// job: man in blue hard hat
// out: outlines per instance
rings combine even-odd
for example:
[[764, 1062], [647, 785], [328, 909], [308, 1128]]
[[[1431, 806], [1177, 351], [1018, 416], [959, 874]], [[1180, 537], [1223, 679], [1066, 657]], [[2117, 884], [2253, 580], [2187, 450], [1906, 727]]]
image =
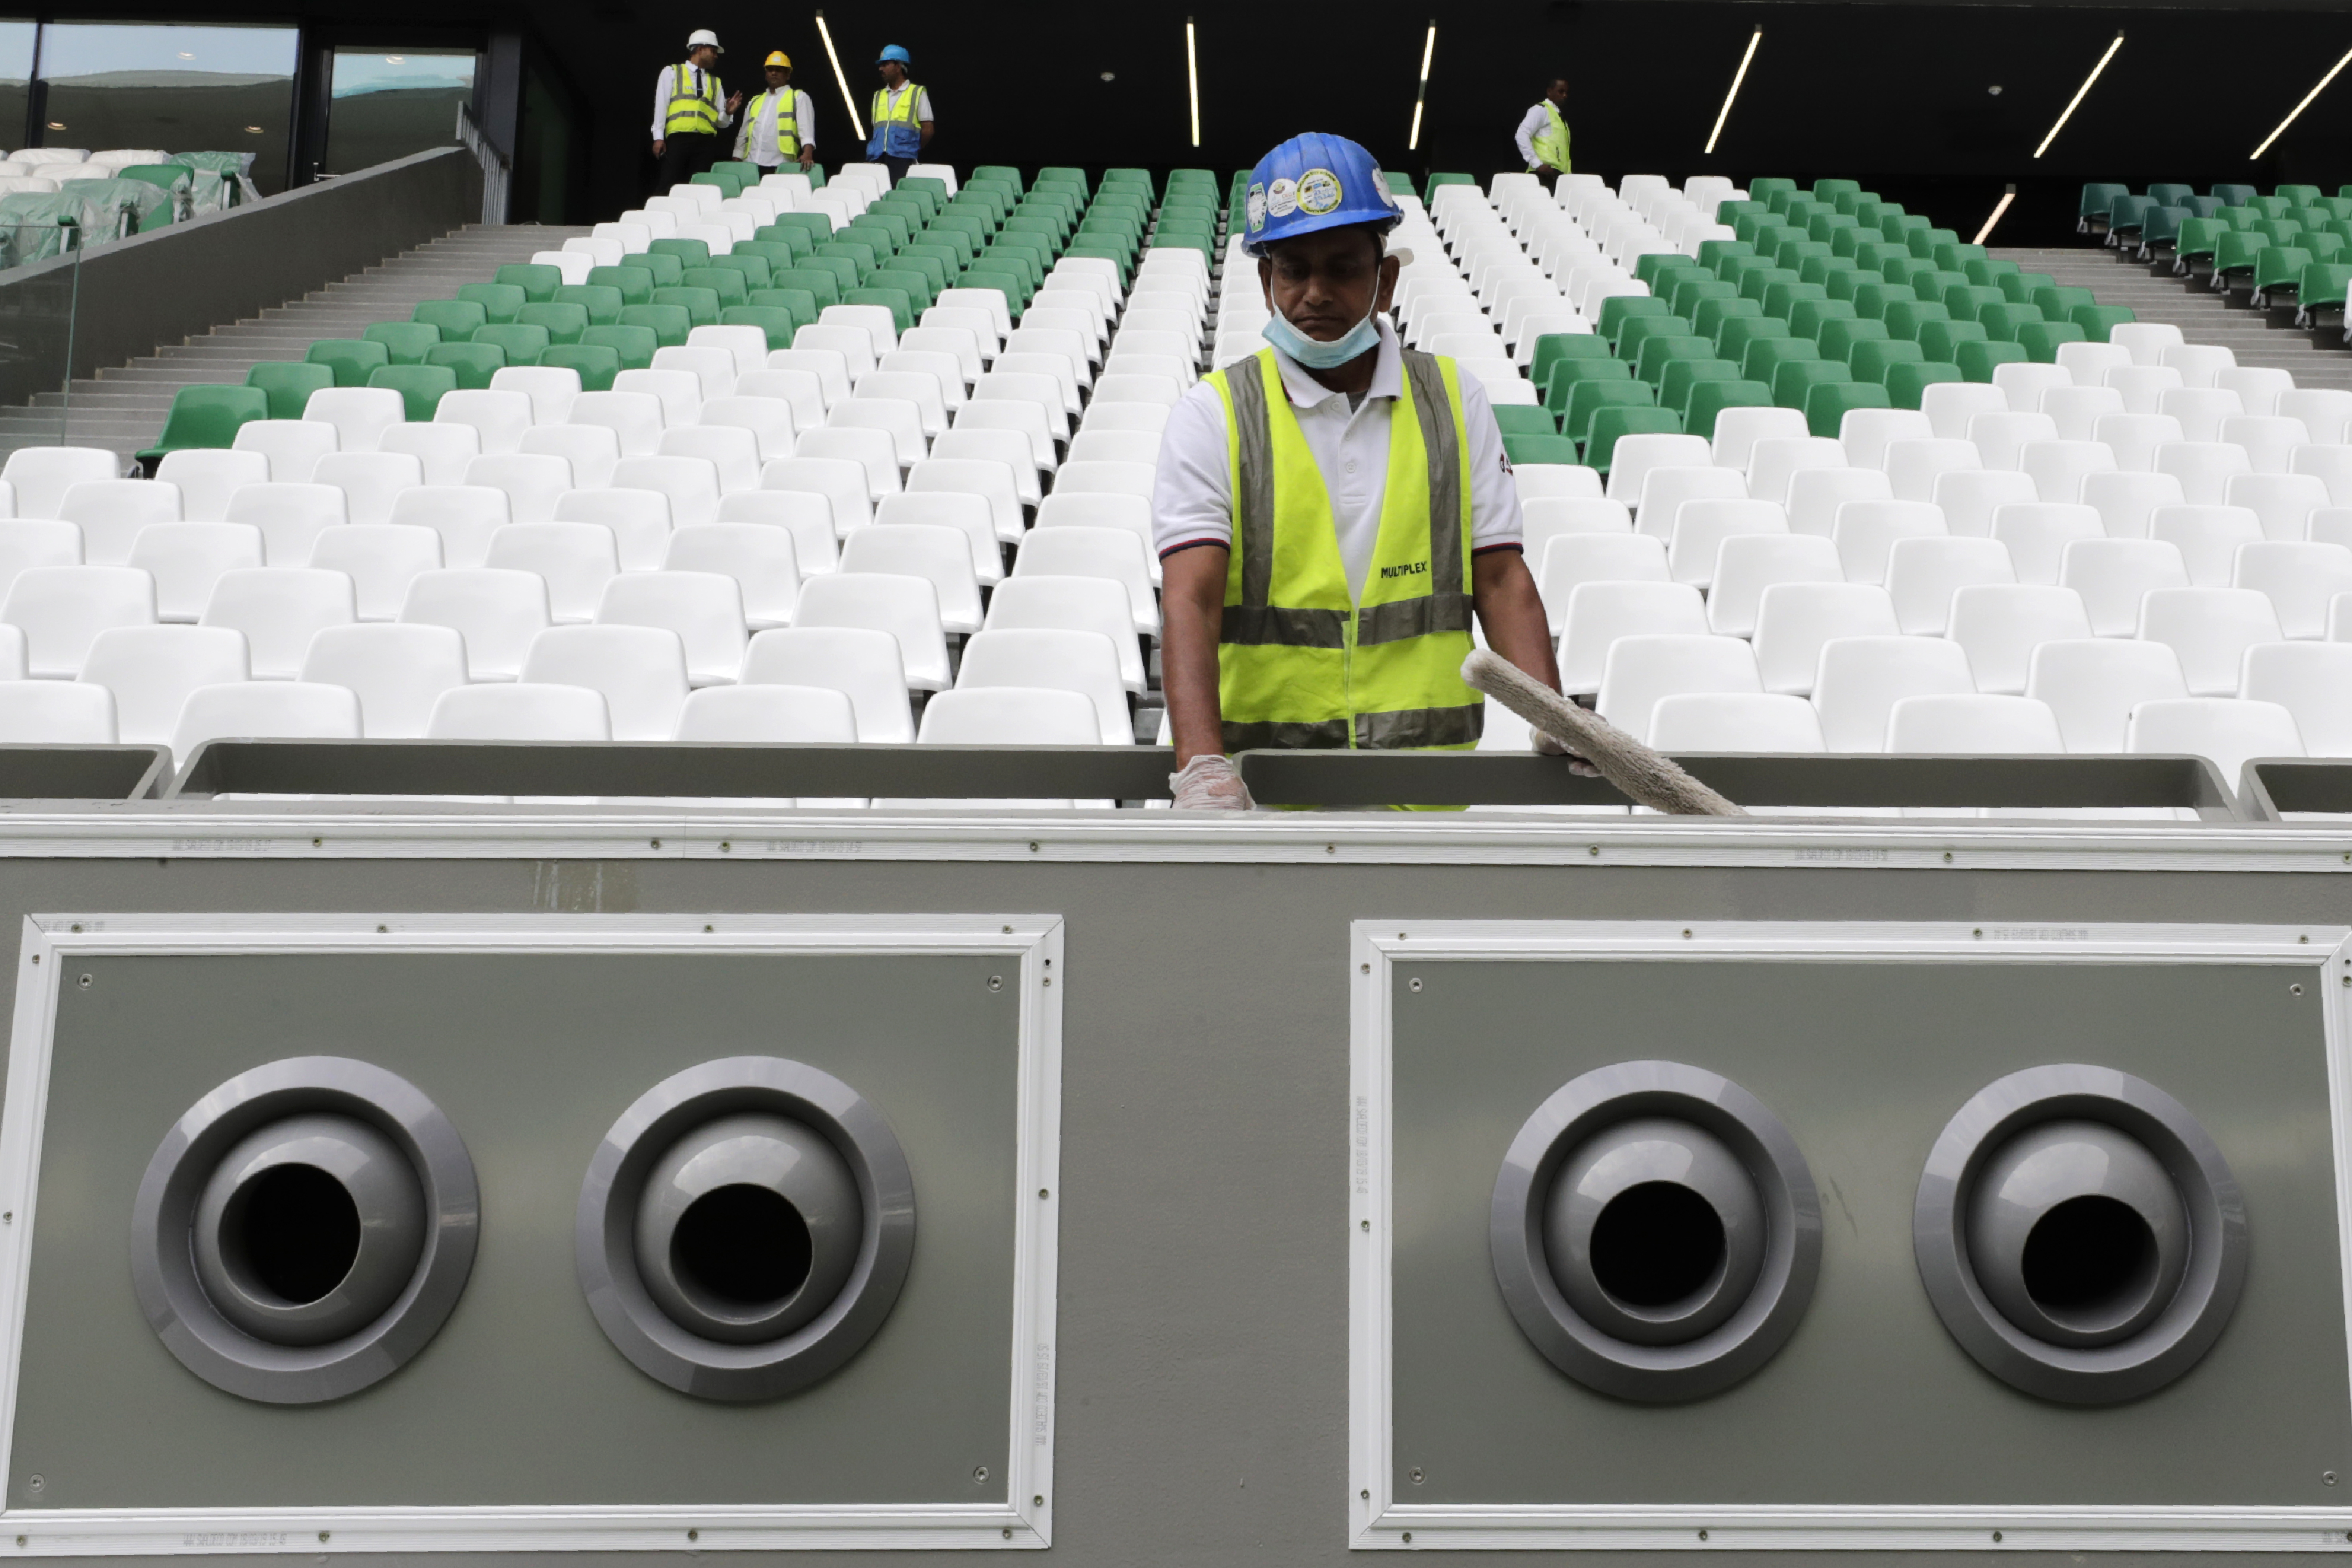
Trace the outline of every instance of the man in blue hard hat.
[[1262, 747], [1470, 749], [1481, 735], [1481, 696], [1460, 677], [1475, 618], [1495, 651], [1556, 689], [1558, 678], [1547, 618], [1522, 554], [1520, 510], [1498, 428], [1480, 382], [1446, 359], [1403, 348], [1386, 316], [1404, 257], [1389, 254], [1385, 236], [1403, 216], [1370, 153], [1340, 136], [1307, 133], [1276, 147], [1250, 174], [1244, 237], [1270, 311], [1264, 351], [1202, 379], [1173, 408], [1162, 437], [1153, 502], [1155, 545], [1162, 558], [1163, 670], [1180, 808], [1247, 809], [1251, 803], [1228, 753]]
[[910, 79], [910, 56], [904, 47], [893, 44], [881, 50], [877, 65], [884, 85], [874, 94], [870, 117], [871, 127], [866, 160], [888, 167], [894, 184], [906, 176], [910, 166], [919, 159], [934, 132], [933, 110], [927, 90]]

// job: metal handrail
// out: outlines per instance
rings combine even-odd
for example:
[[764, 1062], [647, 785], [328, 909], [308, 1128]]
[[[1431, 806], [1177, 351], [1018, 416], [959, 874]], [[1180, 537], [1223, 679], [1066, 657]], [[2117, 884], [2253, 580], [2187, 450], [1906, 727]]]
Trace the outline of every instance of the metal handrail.
[[511, 174], [511, 163], [487, 136], [472, 114], [469, 106], [460, 102], [457, 110], [457, 136], [463, 145], [476, 155], [480, 166], [483, 182], [481, 222], [486, 225], [505, 225], [507, 218]]

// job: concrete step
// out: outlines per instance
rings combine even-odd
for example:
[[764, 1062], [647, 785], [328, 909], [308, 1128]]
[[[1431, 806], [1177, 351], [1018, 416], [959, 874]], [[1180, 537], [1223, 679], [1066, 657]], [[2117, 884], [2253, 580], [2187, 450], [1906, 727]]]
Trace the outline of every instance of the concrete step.
[[371, 322], [406, 320], [418, 301], [448, 297], [464, 282], [489, 280], [499, 264], [527, 261], [535, 252], [560, 249], [565, 239], [588, 234], [586, 226], [467, 226], [282, 304], [180, 343], [159, 344], [155, 353], [73, 383], [70, 399], [52, 391], [27, 405], [0, 410], [0, 456], [24, 446], [67, 442], [110, 447], [125, 457], [154, 442], [178, 389], [189, 384], [239, 384], [255, 363], [299, 360], [319, 339], [358, 337]]

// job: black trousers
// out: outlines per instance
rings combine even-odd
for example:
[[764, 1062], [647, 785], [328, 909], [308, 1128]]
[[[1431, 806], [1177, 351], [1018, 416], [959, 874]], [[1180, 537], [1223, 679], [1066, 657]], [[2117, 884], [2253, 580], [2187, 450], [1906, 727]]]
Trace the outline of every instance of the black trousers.
[[919, 159], [912, 157], [902, 158], [886, 155], [868, 156], [867, 162], [881, 163], [889, 169], [894, 184], [906, 177], [910, 168]]
[[656, 175], [657, 193], [666, 192], [673, 185], [689, 182], [694, 174], [709, 171], [721, 156], [722, 142], [719, 134], [701, 132], [681, 132], [666, 137]]

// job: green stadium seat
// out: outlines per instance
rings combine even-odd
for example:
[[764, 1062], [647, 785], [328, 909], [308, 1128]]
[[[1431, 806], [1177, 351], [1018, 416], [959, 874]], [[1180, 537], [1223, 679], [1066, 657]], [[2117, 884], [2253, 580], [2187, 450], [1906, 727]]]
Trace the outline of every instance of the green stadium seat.
[[785, 288], [772, 288], [753, 290], [749, 305], [722, 310], [722, 324], [729, 324], [733, 311], [747, 309], [772, 309], [784, 310], [793, 320], [795, 326], [814, 324], [819, 320], [819, 309], [814, 294], [806, 289]]
[[667, 256], [676, 259], [681, 268], [705, 267], [709, 259], [709, 250], [707, 243], [698, 238], [663, 237], [651, 240], [645, 254], [651, 256]]
[[1817, 384], [1809, 387], [1803, 405], [1809, 429], [1816, 437], [1838, 438], [1844, 414], [1854, 409], [1892, 407], [1891, 399], [1885, 388], [1872, 383], [1843, 382]]
[[457, 299], [476, 302], [484, 308], [487, 324], [511, 323], [524, 304], [530, 302], [526, 292], [520, 286], [495, 281], [461, 284], [457, 291]]
[[2001, 363], [2028, 363], [2029, 357], [2026, 350], [2020, 344], [2009, 342], [1976, 341], [1958, 343], [1954, 358], [1968, 381], [1990, 383], [1993, 377], [1993, 371]]
[[1615, 345], [1618, 356], [1629, 364], [1638, 366], [1643, 345], [1654, 337], [1681, 337], [1692, 335], [1689, 323], [1678, 317], [1668, 314], [1639, 316], [1625, 323]]
[[2280, 290], [2290, 294], [2298, 283], [2303, 268], [2317, 260], [2308, 249], [2301, 247], [2266, 246], [2257, 253], [2252, 275], [2255, 303], [2258, 308], [2272, 302], [2268, 297], [2273, 290]]
[[[749, 288], [742, 273], [713, 267], [686, 268], [677, 288], [708, 291], [712, 298], [713, 322], [698, 321], [698, 324], [715, 324], [715, 310], [730, 304], [743, 304], [749, 302]], [[674, 297], [656, 289], [656, 300], [670, 300]]]
[[[625, 322], [589, 328], [582, 336], [579, 345], [609, 350], [617, 357], [616, 369], [651, 369], [654, 355], [660, 347], [683, 345], [686, 334], [681, 331], [677, 344], [665, 344], [655, 326]], [[662, 310], [675, 308], [649, 306], [631, 308], [635, 310]]]
[[[586, 307], [578, 304], [557, 301], [528, 304], [518, 314], [518, 324], [535, 325], [546, 329], [551, 343], [575, 342], [591, 323]], [[613, 318], [617, 321], [618, 312], [615, 309]]]
[[2297, 299], [2297, 326], [2315, 325], [2314, 312], [2322, 309], [2333, 309], [2341, 318], [2347, 304], [2347, 284], [2352, 284], [2352, 264], [2315, 262], [2306, 267], [2298, 281]]
[[1634, 380], [1631, 368], [1622, 362], [1612, 359], [1559, 361], [1549, 367], [1543, 389], [1544, 405], [1557, 417], [1566, 415], [1574, 386], [1587, 381], [1629, 383]]
[[386, 387], [402, 394], [407, 420], [414, 422], [431, 420], [442, 395], [458, 386], [455, 370], [446, 366], [419, 363], [385, 366], [373, 372], [367, 384], [373, 387]]
[[487, 322], [487, 313], [478, 302], [462, 300], [435, 300], [419, 302], [413, 310], [412, 321], [431, 325], [439, 332], [439, 342], [464, 342], [470, 338], [472, 331]]
[[469, 341], [464, 342], [442, 343], [427, 353], [426, 365], [448, 369], [455, 374], [457, 389], [478, 390], [488, 388], [497, 371], [505, 367], [508, 362], [505, 351], [493, 343]]
[[2034, 363], [2056, 363], [2058, 348], [2066, 343], [2089, 342], [2089, 335], [2084, 327], [2071, 321], [2049, 321], [2024, 322], [2017, 330], [2016, 342], [2024, 349], [2029, 359]]
[[1818, 385], [1846, 384], [1851, 374], [1844, 364], [1826, 360], [1786, 362], [1775, 371], [1771, 384], [1776, 405], [1802, 411], [1806, 407], [1812, 389]]
[[685, 310], [693, 326], [718, 325], [721, 301], [716, 290], [706, 287], [679, 285], [655, 289], [653, 304], [670, 305]]
[[1603, 407], [1622, 406], [1651, 408], [1657, 405], [1654, 391], [1647, 384], [1635, 380], [1583, 380], [1572, 384], [1560, 423], [1561, 435], [1580, 442], [1587, 437], [1594, 416]]
[[620, 356], [611, 347], [584, 343], [553, 346], [547, 350], [541, 362], [543, 365], [572, 369], [579, 375], [583, 391], [610, 391], [622, 366]]
[[1559, 434], [1505, 432], [1504, 438], [1506, 456], [1513, 465], [1534, 464], [1574, 464], [1577, 460], [1576, 444]]
[[1501, 405], [1492, 408], [1498, 428], [1505, 437], [1530, 435], [1558, 436], [1557, 423], [1549, 411], [1539, 406], [1522, 405]]
[[1989, 334], [1984, 325], [1973, 321], [1927, 321], [1922, 327], [1917, 341], [1929, 361], [1958, 363], [1958, 347], [1965, 342], [1989, 341]]
[[744, 305], [726, 308], [721, 313], [721, 325], [755, 325], [763, 331], [770, 351], [789, 348], [794, 332], [799, 326], [813, 319], [813, 312], [806, 315], [791, 309], [770, 305]]
[[514, 285], [523, 289], [529, 302], [544, 302], [553, 300], [554, 290], [564, 282], [561, 268], [549, 264], [510, 263], [499, 266], [493, 275], [493, 282]]
[[531, 324], [495, 322], [478, 331], [471, 342], [493, 344], [504, 350], [509, 365], [537, 365], [551, 342], [551, 335], [545, 327]]
[[442, 340], [437, 327], [416, 321], [402, 322], [375, 322], [363, 329], [362, 337], [383, 343], [390, 355], [390, 363], [394, 365], [423, 364], [425, 353]]
[[302, 362], [261, 362], [248, 369], [246, 384], [262, 391], [267, 397], [268, 411], [266, 416], [272, 419], [295, 419], [302, 417], [310, 393], [336, 384], [332, 366], [307, 360]]
[[589, 324], [608, 324], [617, 321], [619, 312], [625, 301], [619, 289], [611, 286], [593, 284], [567, 285], [558, 289], [554, 303], [561, 305], [576, 305], [586, 311]]
[[1741, 379], [1739, 365], [1727, 359], [1676, 359], [1667, 364], [1659, 389], [1659, 404], [1681, 415], [1687, 415], [1692, 394], [1697, 385], [1718, 381], [1737, 381]]
[[1551, 368], [1555, 363], [1572, 359], [1611, 359], [1610, 348], [1606, 341], [1592, 333], [1539, 335], [1534, 344], [1529, 376], [1539, 387], [1545, 385]]
[[1978, 323], [1984, 326], [1990, 340], [2000, 342], [2015, 342], [2019, 327], [2027, 323], [2042, 321], [2045, 319], [2038, 306], [2005, 303], [1981, 306], [1977, 316]]
[[1601, 409], [1596, 414], [1583, 449], [1584, 463], [1604, 475], [1609, 471], [1617, 442], [1626, 436], [1641, 434], [1682, 434], [1682, 421], [1674, 412], [1664, 408], [1618, 405]]
[[2250, 184], [2218, 184], [2211, 187], [2210, 194], [2228, 205], [2245, 205], [2251, 204], [2258, 195], [2257, 188]]
[[1966, 379], [1958, 364], [1946, 362], [1920, 361], [1889, 366], [1886, 383], [1892, 407], [1916, 410], [1921, 406], [1925, 387], [1939, 383], [1962, 381]]
[[2104, 227], [2115, 198], [2130, 195], [2127, 186], [2115, 184], [2087, 184], [2083, 186], [2078, 209], [2077, 232], [2089, 233]]
[[1600, 336], [1612, 343], [1616, 343], [1628, 321], [1644, 317], [1670, 315], [1671, 311], [1666, 301], [1646, 295], [1619, 295], [1609, 297], [1602, 301], [1596, 329]]
[[384, 344], [373, 339], [352, 340], [326, 340], [313, 342], [305, 354], [306, 362], [331, 368], [337, 387], [365, 386], [373, 371], [390, 365], [390, 353]]
[[1820, 362], [1822, 357], [1818, 345], [1807, 340], [1785, 338], [1759, 340], [1749, 343], [1742, 360], [1743, 378], [1776, 386], [1779, 369], [1789, 363]]
[[1727, 320], [1716, 337], [1717, 352], [1722, 357], [1743, 363], [1752, 344], [1766, 341], [1787, 341], [1791, 335], [1784, 320], [1760, 316], [1753, 318], [1733, 318]]
[[1856, 348], [1863, 344], [1888, 342], [1892, 336], [1883, 321], [1846, 318], [1825, 321], [1816, 339], [1824, 359], [1851, 364]]
[[271, 418], [268, 393], [253, 385], [199, 384], [182, 387], [175, 393], [164, 426], [154, 446], [137, 454], [142, 461], [150, 463], [171, 452], [184, 449], [229, 447], [234, 445], [236, 432], [247, 422]]
[[1699, 335], [1714, 340], [1719, 338], [1724, 323], [1733, 319], [1763, 319], [1759, 302], [1735, 296], [1712, 298], [1699, 301], [1692, 318], [1693, 329]]
[[1925, 353], [1915, 342], [1887, 339], [1855, 342], [1848, 362], [1850, 372], [1855, 380], [1885, 385], [1892, 369], [1900, 364], [1924, 363]]
[[1692, 388], [1689, 408], [1685, 420], [1687, 432], [1712, 439], [1717, 416], [1725, 408], [1772, 406], [1769, 387], [1759, 382], [1748, 380], [1697, 382]]
[[2086, 342], [2108, 342], [2113, 327], [2137, 320], [2135, 312], [2129, 307], [2093, 305], [2077, 305], [2070, 314], [2071, 321], [2084, 331]]
[[[621, 327], [650, 327], [659, 348], [686, 348], [687, 336], [697, 326], [685, 306], [626, 306], [621, 312]], [[594, 341], [584, 334], [581, 338], [584, 344]]]
[[1951, 319], [1948, 308], [1939, 301], [1921, 300], [1891, 300], [1883, 317], [1893, 338], [1917, 342], [1926, 324], [1931, 321], [1947, 322]]
[[1692, 334], [1658, 334], [1645, 337], [1635, 362], [1635, 374], [1654, 388], [1662, 384], [1667, 364], [1676, 360], [1714, 358], [1714, 345], [1710, 340]]
[[649, 302], [655, 281], [650, 269], [624, 266], [591, 268], [588, 276], [588, 287], [612, 287], [621, 294], [623, 306]]

